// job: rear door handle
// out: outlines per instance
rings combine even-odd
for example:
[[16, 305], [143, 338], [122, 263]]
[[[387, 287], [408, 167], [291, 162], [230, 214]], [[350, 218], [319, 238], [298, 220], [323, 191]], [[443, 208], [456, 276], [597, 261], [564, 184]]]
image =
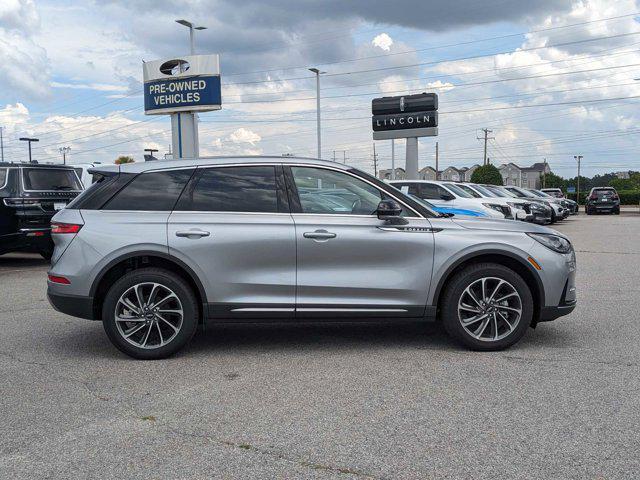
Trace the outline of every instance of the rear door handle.
[[198, 238], [207, 237], [210, 235], [210, 232], [198, 229], [191, 229], [193, 230], [182, 231], [178, 231], [174, 234], [178, 237], [194, 238], [194, 239]]
[[321, 240], [326, 240], [334, 238], [337, 236], [335, 233], [329, 232], [325, 230], [317, 230], [313, 232], [304, 232], [303, 234], [304, 238], [307, 238]]

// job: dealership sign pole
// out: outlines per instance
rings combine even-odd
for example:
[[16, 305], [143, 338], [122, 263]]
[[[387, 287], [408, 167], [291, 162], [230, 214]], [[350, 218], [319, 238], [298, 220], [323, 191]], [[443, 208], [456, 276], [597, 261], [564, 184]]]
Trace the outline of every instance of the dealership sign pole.
[[219, 57], [216, 53], [208, 55], [192, 55], [174, 59], [145, 62], [143, 66], [145, 115], [170, 114], [172, 130], [172, 149], [174, 158], [195, 158], [199, 156], [197, 112], [220, 110], [222, 105]]
[[372, 114], [373, 140], [381, 140], [406, 138], [406, 179], [418, 179], [418, 137], [438, 136], [438, 95], [431, 92], [413, 95], [375, 98], [372, 102]]

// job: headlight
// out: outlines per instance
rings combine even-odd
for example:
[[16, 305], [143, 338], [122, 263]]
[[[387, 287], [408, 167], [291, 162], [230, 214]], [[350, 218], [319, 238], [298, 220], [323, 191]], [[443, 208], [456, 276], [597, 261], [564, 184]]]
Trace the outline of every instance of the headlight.
[[503, 213], [502, 207], [500, 205], [487, 203], [483, 203], [482, 205], [488, 208], [494, 209], [495, 210], [501, 213]]
[[553, 251], [564, 254], [569, 253], [572, 249], [571, 243], [566, 239], [560, 236], [552, 234], [527, 233], [527, 235]]
[[541, 204], [534, 202], [530, 204], [530, 206], [531, 210], [540, 211], [544, 211], [545, 209], [545, 207]]
[[524, 210], [524, 206], [523, 204], [508, 202], [506, 203], [511, 207], [516, 209], [520, 209]]

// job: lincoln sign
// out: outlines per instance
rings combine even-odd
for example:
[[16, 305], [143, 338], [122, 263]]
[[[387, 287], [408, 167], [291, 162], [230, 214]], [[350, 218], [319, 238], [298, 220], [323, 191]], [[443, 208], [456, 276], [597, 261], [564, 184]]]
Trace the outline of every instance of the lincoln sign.
[[377, 98], [372, 101], [372, 116], [373, 139], [377, 140], [429, 136], [436, 136], [438, 123], [438, 98], [436, 94], [430, 93], [422, 93], [422, 94], [402, 96]]

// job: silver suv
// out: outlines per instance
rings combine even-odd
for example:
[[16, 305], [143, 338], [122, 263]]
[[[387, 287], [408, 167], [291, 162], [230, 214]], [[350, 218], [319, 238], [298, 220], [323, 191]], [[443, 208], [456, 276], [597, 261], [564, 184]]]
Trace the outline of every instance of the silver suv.
[[53, 218], [52, 233], [56, 247], [48, 277], [48, 297], [55, 309], [74, 316], [102, 321], [107, 335], [116, 347], [134, 358], [151, 359], [169, 356], [189, 343], [200, 322], [228, 322], [399, 319], [440, 320], [449, 334], [466, 346], [479, 350], [500, 350], [517, 342], [530, 326], [570, 313], [575, 308], [575, 255], [569, 239], [544, 227], [504, 220], [462, 218], [439, 214], [371, 175], [345, 165], [311, 159], [271, 157], [245, 157], [170, 161], [99, 167], [93, 171], [98, 181]]

